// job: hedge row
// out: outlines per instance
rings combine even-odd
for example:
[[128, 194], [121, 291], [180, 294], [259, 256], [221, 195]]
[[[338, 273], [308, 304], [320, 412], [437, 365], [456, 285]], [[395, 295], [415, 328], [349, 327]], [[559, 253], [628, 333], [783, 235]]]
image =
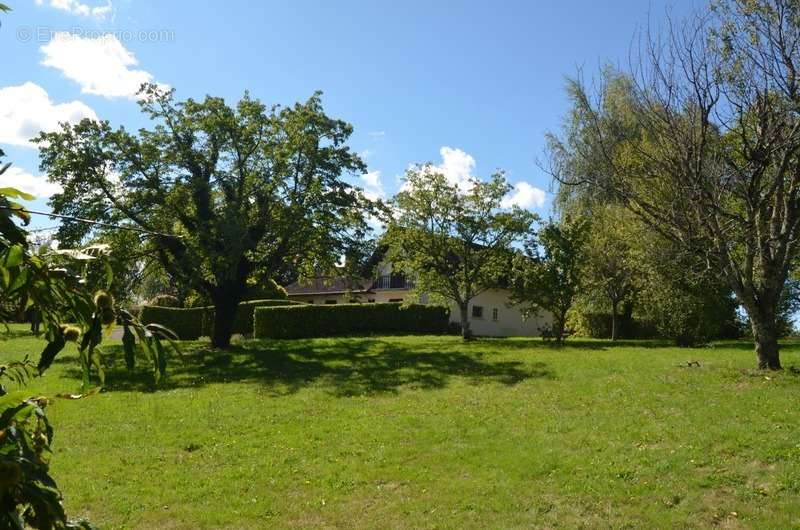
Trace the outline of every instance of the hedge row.
[[[236, 312], [234, 324], [234, 333], [245, 334], [253, 334], [254, 328], [254, 314], [257, 307], [263, 307], [305, 306], [305, 303], [291, 300], [281, 299], [273, 300], [255, 300], [240, 303]], [[213, 325], [213, 316], [210, 324]], [[212, 316], [213, 314], [213, 306], [212, 309]]]
[[209, 318], [212, 313], [212, 308], [207, 307], [189, 308], [179, 308], [145, 305], [141, 307], [140, 320], [143, 324], [157, 323], [171, 329], [181, 340], [195, 340], [204, 334], [205, 323]]
[[341, 335], [394, 334], [397, 333], [447, 333], [449, 323], [449, 308], [436, 306], [414, 305], [403, 307], [398, 303], [372, 303], [366, 304], [308, 305], [285, 307], [260, 307], [255, 310], [254, 337], [284, 339], [319, 337]]
[[[140, 319], [143, 323], [158, 323], [171, 329], [183, 340], [194, 340], [202, 336], [210, 336], [213, 326], [215, 311], [213, 306], [190, 308], [178, 308], [144, 305], [141, 310]], [[233, 332], [240, 334], [253, 334], [254, 311], [258, 307], [304, 305], [300, 302], [288, 300], [255, 300], [240, 303], [236, 311]]]

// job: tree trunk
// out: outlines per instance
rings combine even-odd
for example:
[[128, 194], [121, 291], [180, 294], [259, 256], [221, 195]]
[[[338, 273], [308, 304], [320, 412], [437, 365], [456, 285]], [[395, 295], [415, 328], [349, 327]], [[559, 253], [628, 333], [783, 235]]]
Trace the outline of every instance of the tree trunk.
[[468, 312], [468, 303], [459, 304], [460, 317], [462, 336], [463, 340], [467, 341], [472, 339], [472, 333], [470, 327], [469, 317]]
[[759, 369], [782, 370], [779, 354], [777, 320], [774, 314], [760, 314], [754, 311], [750, 316], [751, 326], [754, 338]]
[[611, 332], [611, 340], [616, 342], [617, 336], [617, 331], [618, 309], [618, 301], [614, 300], [612, 303], [612, 309]]
[[554, 324], [553, 332], [556, 342], [556, 346], [561, 346], [563, 342], [564, 335], [566, 323], [566, 312], [554, 317], [553, 325]]
[[215, 307], [213, 328], [211, 340], [211, 344], [213, 348], [227, 349], [230, 345], [234, 326], [236, 310], [238, 306], [238, 300], [229, 296], [222, 295], [214, 297], [214, 305]]
[[633, 321], [633, 303], [629, 300], [625, 300], [623, 303], [623, 309], [619, 316], [618, 333], [619, 337], [623, 339], [634, 338], [634, 329], [632, 325]]

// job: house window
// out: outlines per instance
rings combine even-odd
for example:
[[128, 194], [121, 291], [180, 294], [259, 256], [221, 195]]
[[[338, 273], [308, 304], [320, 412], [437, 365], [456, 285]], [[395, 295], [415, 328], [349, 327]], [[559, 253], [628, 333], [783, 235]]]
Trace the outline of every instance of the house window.
[[369, 300], [368, 298], [368, 303], [375, 303], [375, 299], [374, 298], [370, 298]]
[[483, 317], [483, 307], [481, 306], [473, 306], [472, 309], [472, 317], [478, 319], [482, 319]]
[[499, 312], [498, 308], [493, 308], [492, 313], [492, 320], [494, 321], [498, 321]]
[[328, 305], [333, 305], [337, 304], [337, 301], [335, 300], [325, 300], [325, 304]]
[[392, 298], [394, 299], [389, 299], [389, 302], [392, 303], [398, 303], [403, 301], [403, 299], [401, 298]]

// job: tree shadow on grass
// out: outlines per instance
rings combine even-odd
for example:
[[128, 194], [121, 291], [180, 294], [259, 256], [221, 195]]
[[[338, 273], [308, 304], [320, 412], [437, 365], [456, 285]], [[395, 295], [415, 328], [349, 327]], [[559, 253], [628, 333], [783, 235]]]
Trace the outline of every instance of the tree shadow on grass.
[[2, 326], [4, 325], [0, 323], [0, 341], [5, 341], [14, 339], [25, 338], [34, 338], [41, 337], [41, 335], [36, 335], [27, 330], [8, 329]]
[[[544, 341], [538, 337], [529, 339], [511, 339], [503, 344], [503, 349], [544, 349], [560, 351], [581, 350], [593, 350], [604, 351], [619, 348], [638, 348], [643, 349], [676, 348], [688, 350], [697, 349], [724, 349], [747, 350], [753, 351], [755, 347], [752, 339], [739, 339], [719, 340], [688, 346], [681, 346], [668, 339], [620, 339], [613, 342], [609, 339], [588, 339], [582, 338], [568, 339], [560, 346], [556, 345], [554, 341]], [[780, 342], [781, 351], [787, 352], [800, 350], [800, 339], [787, 339]]]
[[[712, 343], [711, 347], [723, 349], [733, 349], [746, 350], [755, 352], [755, 345], [753, 339], [740, 339], [738, 340], [732, 340], [716, 341]], [[800, 340], [792, 338], [779, 341], [779, 347], [781, 352], [792, 352], [800, 350]]]
[[559, 346], [555, 341], [538, 338], [521, 339], [517, 338], [511, 339], [485, 339], [496, 341], [502, 344], [502, 349], [551, 350], [568, 352], [572, 350], [583, 350], [604, 351], [619, 348], [642, 348], [647, 349], [675, 347], [674, 342], [663, 339], [642, 339], [634, 340], [620, 339], [613, 342], [609, 339], [600, 339], [568, 338]]
[[[398, 392], [400, 387], [434, 389], [446, 387], [452, 377], [466, 378], [471, 384], [497, 383], [511, 386], [530, 378], [554, 379], [554, 375], [544, 363], [492, 359], [492, 349], [471, 348], [467, 351], [456, 351], [443, 343], [418, 341], [407, 344], [368, 338], [343, 340], [244, 341], [225, 351], [216, 351], [197, 344], [184, 348], [183, 359], [174, 357], [170, 360], [167, 380], [159, 389], [190, 388], [215, 383], [240, 382], [254, 382], [262, 384], [275, 395], [291, 394], [311, 385], [318, 386], [335, 396], [371, 395]], [[120, 346], [104, 347], [110, 365], [106, 371], [107, 391], [142, 391], [153, 390], [151, 375], [138, 366], [133, 372], [125, 369]], [[68, 377], [81, 377], [75, 357], [68, 357], [57, 361], [65, 364]]]

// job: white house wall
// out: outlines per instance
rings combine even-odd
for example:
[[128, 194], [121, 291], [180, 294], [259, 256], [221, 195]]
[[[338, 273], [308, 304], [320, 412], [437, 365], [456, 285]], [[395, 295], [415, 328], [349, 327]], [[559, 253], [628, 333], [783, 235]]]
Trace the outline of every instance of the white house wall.
[[[542, 328], [552, 326], [552, 315], [543, 312], [535, 316], [531, 316], [528, 320], [524, 320], [519, 309], [508, 307], [508, 292], [503, 290], [489, 290], [480, 294], [472, 300], [468, 309], [471, 330], [474, 335], [503, 337], [508, 336], [537, 336], [541, 335]], [[454, 306], [451, 310], [451, 322], [461, 323], [458, 309]], [[479, 306], [483, 309], [481, 318], [473, 317], [473, 306]], [[497, 312], [497, 319], [492, 318], [495, 308]]]
[[[531, 316], [528, 320], [524, 320], [520, 311], [507, 305], [508, 299], [508, 291], [500, 290], [490, 290], [480, 294], [472, 301], [468, 310], [473, 334], [480, 336], [540, 336], [543, 327], [552, 327], [552, 316], [548, 313], [543, 312], [536, 316]], [[410, 292], [403, 289], [378, 290], [369, 294], [293, 295], [291, 299], [308, 303], [321, 304], [335, 300], [337, 304], [349, 303], [355, 299], [362, 303], [374, 302], [379, 303], [394, 301], [403, 301], [410, 296]], [[452, 306], [450, 322], [460, 323], [458, 307]], [[483, 315], [480, 319], [473, 317], [473, 306], [479, 306], [483, 308]], [[493, 318], [495, 308], [497, 312], [497, 320]]]

